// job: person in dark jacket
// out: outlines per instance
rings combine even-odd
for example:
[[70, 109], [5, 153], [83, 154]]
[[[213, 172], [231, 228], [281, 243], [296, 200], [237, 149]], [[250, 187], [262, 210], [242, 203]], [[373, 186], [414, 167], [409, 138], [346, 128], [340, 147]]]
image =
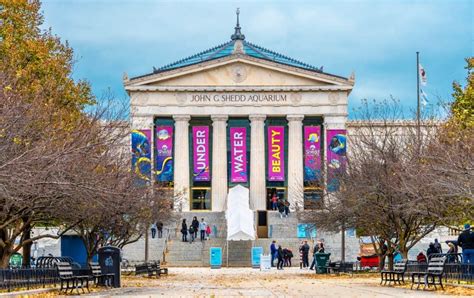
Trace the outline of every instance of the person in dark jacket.
[[315, 254], [318, 253], [323, 253], [325, 252], [324, 245], [322, 242], [319, 242], [313, 249], [313, 260], [310, 267], [310, 270], [314, 270], [314, 266], [316, 265], [316, 259]]
[[430, 243], [428, 248], [427, 251], [427, 256], [429, 261], [432, 257], [432, 255], [437, 254], [437, 251], [434, 245], [434, 243]]
[[195, 240], [197, 238], [197, 234], [199, 230], [199, 221], [198, 221], [196, 216], [194, 216], [191, 224], [193, 226], [194, 232], [194, 236]]
[[309, 266], [309, 255], [310, 247], [307, 242], [306, 240], [302, 248], [303, 258], [303, 268], [308, 268]]
[[276, 241], [273, 240], [271, 246], [270, 245], [271, 262], [271, 267], [275, 267], [274, 262], [274, 261], [277, 256], [277, 252]]
[[292, 266], [291, 259], [293, 256], [293, 254], [291, 250], [287, 248], [283, 249], [284, 262], [284, 266], [286, 267], [290, 267]]
[[278, 204], [278, 209], [280, 216], [280, 218], [283, 218], [285, 213], [285, 206], [283, 202], [281, 201], [279, 201]]
[[182, 240], [183, 242], [187, 242], [187, 236], [188, 230], [186, 222], [186, 219], [183, 219], [182, 223], [182, 227], [181, 231], [182, 235]]
[[190, 242], [190, 243], [194, 243], [193, 242], [195, 239], [195, 233], [193, 225], [191, 224], [189, 228]]
[[442, 253], [442, 249], [441, 245], [438, 241], [438, 239], [435, 239], [434, 242], [434, 246], [437, 252], [437, 253], [441, 254]]
[[277, 269], [279, 270], [283, 270], [284, 258], [283, 254], [283, 250], [281, 246], [281, 245], [278, 246], [277, 255], [278, 261], [277, 265]]
[[157, 225], [158, 237], [158, 238], [162, 238], [163, 226], [163, 224], [160, 220], [158, 223], [157, 221], [156, 227]]
[[462, 249], [462, 259], [464, 264], [474, 264], [474, 232], [470, 230], [472, 229], [471, 228], [469, 224], [465, 224], [464, 226], [464, 230], [458, 237], [457, 245], [461, 247]]

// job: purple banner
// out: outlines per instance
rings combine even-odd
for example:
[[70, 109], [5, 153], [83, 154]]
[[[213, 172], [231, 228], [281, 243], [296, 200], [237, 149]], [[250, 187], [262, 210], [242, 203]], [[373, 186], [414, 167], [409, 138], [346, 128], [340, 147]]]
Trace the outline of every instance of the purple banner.
[[320, 141], [321, 133], [321, 126], [304, 126], [304, 181], [310, 182], [321, 181], [321, 139]]
[[327, 148], [327, 173], [328, 175], [327, 190], [331, 192], [337, 191], [339, 188], [339, 176], [345, 171], [346, 163], [346, 151], [347, 143], [346, 130], [339, 129], [341, 130], [327, 130], [326, 146]]
[[155, 143], [155, 171], [156, 175], [155, 177], [156, 181], [166, 182], [173, 181], [173, 126], [156, 126]]
[[210, 181], [209, 156], [209, 126], [194, 126], [192, 130], [193, 154], [193, 181]]
[[135, 180], [139, 184], [147, 183], [150, 181], [151, 171], [151, 130], [145, 129], [147, 130], [133, 130], [131, 134], [132, 164], [132, 171], [135, 175], [137, 179]]
[[247, 130], [246, 127], [231, 127], [230, 130], [231, 169], [231, 182], [236, 183], [243, 183], [247, 182], [248, 178], [247, 169], [247, 153], [246, 134]]
[[284, 162], [284, 126], [268, 126], [268, 145], [268, 181], [285, 181]]

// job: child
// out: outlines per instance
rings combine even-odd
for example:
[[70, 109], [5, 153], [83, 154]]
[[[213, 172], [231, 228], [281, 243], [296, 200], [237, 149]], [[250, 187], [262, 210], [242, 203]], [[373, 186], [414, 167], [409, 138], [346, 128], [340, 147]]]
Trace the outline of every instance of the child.
[[209, 240], [209, 237], [211, 233], [211, 230], [210, 225], [207, 225], [206, 230], [206, 237], [207, 235], [206, 239]]

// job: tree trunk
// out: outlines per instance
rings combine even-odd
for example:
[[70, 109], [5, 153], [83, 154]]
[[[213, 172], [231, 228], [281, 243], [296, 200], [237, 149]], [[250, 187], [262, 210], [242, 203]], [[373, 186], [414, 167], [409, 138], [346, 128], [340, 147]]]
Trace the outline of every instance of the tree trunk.
[[4, 247], [2, 255], [0, 257], [0, 268], [3, 269], [7, 269], [9, 266], [9, 261], [11, 256], [14, 250], [5, 248]]
[[[22, 262], [22, 266], [25, 268], [29, 268], [31, 265], [31, 251], [32, 243], [28, 243], [24, 245], [23, 245], [22, 249], [23, 253], [22, 252], [23, 257]], [[31, 225], [27, 224], [23, 233], [22, 234], [21, 239], [21, 243], [31, 238]], [[28, 218], [24, 218], [23, 221], [26, 222], [28, 221]]]
[[387, 255], [388, 257], [388, 264], [389, 270], [393, 270], [394, 258], [392, 257], [394, 257], [393, 253], [391, 253]]

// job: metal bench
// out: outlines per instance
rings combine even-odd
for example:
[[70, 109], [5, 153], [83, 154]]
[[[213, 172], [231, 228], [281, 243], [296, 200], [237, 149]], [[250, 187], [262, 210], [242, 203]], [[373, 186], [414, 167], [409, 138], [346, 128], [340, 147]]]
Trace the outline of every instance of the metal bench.
[[135, 266], [135, 275], [147, 274], [150, 277], [156, 275], [154, 276], [159, 276], [162, 274], [168, 274], [168, 269], [166, 268], [161, 268], [160, 262], [158, 261], [159, 262], [139, 264]]
[[88, 264], [91, 271], [91, 276], [93, 281], [95, 285], [102, 284], [108, 287], [113, 285], [113, 280], [115, 275], [112, 273], [103, 273], [99, 263], [95, 262], [92, 262]]
[[441, 289], [445, 290], [442, 283], [442, 277], [444, 273], [444, 266], [447, 258], [441, 257], [434, 257], [429, 261], [428, 266], [426, 272], [412, 272], [411, 277], [412, 283], [411, 288], [413, 288], [414, 284], [417, 284], [417, 290], [422, 283], [424, 285], [423, 290], [431, 285], [433, 285], [436, 290], [436, 285], [440, 285]]
[[70, 263], [66, 262], [57, 262], [56, 265], [58, 272], [60, 283], [60, 292], [64, 291], [67, 292], [70, 288], [71, 292], [75, 289], [79, 294], [79, 288], [84, 292], [84, 288], [87, 288], [88, 292], [90, 292], [89, 288], [89, 284], [90, 276], [86, 275], [74, 275], [72, 267]]
[[384, 283], [384, 285], [389, 284], [392, 282], [400, 284], [403, 283], [401, 282], [405, 283], [404, 276], [406, 272], [407, 268], [408, 260], [406, 259], [400, 260], [402, 261], [396, 262], [393, 266], [393, 270], [382, 270], [381, 273], [381, 280], [380, 284]]

